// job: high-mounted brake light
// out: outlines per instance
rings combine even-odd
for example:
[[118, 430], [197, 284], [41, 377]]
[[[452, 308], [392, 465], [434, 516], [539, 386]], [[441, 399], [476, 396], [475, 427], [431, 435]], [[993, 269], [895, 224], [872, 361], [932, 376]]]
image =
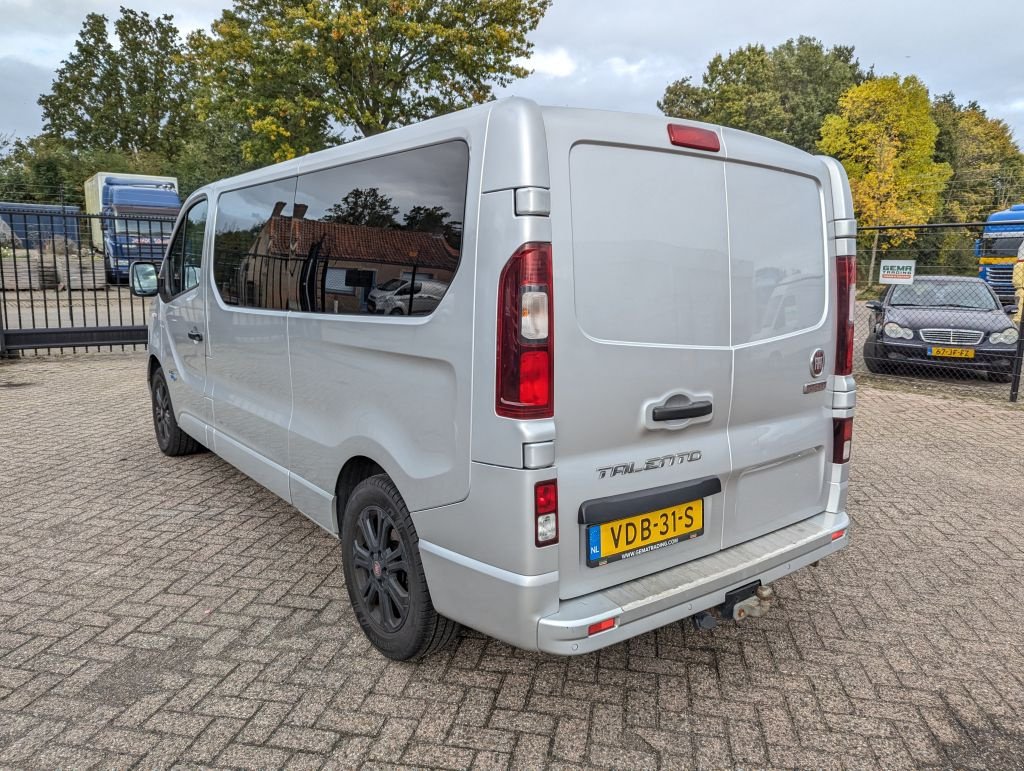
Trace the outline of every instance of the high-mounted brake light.
[[716, 152], [720, 151], [720, 140], [718, 134], [712, 130], [677, 124], [668, 124], [668, 133], [671, 144], [678, 146], [707, 151]]
[[502, 270], [498, 291], [496, 411], [499, 416], [520, 419], [548, 418], [553, 416], [553, 336], [554, 330], [550, 243], [527, 243], [518, 248]]
[[853, 418], [841, 418], [833, 420], [833, 463], [838, 464], [842, 464], [846, 463], [850, 460], [852, 449]]
[[852, 311], [855, 306], [856, 284], [856, 258], [852, 255], [836, 257], [837, 332], [835, 374], [843, 376], [852, 374], [854, 345], [854, 324]]
[[538, 482], [535, 486], [535, 546], [540, 547], [552, 545], [558, 542], [558, 503], [557, 480]]

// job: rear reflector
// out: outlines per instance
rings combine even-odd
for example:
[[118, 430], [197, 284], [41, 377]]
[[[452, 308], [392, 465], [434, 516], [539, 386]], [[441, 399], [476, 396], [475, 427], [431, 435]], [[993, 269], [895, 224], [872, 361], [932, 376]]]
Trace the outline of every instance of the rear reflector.
[[834, 541], [842, 538], [846, 534], [846, 530], [841, 530], [833, 533], [830, 540]]
[[706, 129], [676, 124], [668, 124], [668, 133], [671, 144], [683, 147], [714, 152], [720, 151], [720, 141], [716, 132]]
[[588, 636], [592, 636], [599, 633], [615, 627], [616, 623], [616, 618], [609, 618], [593, 624], [588, 627]]
[[836, 257], [837, 332], [835, 374], [842, 376], [852, 374], [854, 346], [854, 324], [852, 311], [855, 306], [856, 284], [856, 256], [848, 255]]
[[842, 464], [846, 463], [850, 460], [852, 448], [853, 418], [833, 419], [834, 428], [833, 463], [838, 464]]
[[538, 482], [535, 486], [535, 546], [540, 547], [552, 545], [558, 542], [558, 503], [557, 480]]

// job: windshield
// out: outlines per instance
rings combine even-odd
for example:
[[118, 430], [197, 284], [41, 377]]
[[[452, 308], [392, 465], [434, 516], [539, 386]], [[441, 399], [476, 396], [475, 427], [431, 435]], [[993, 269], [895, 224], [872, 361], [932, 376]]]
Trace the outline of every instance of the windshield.
[[395, 278], [383, 283], [378, 285], [377, 288], [384, 291], [392, 291], [403, 285], [404, 281], [400, 279]]
[[982, 256], [1016, 256], [1024, 238], [1017, 236], [1012, 237], [982, 238]]
[[173, 223], [169, 221], [159, 221], [128, 219], [117, 219], [114, 223], [116, 234], [137, 237], [167, 238], [171, 234]]
[[947, 307], [983, 310], [996, 310], [998, 306], [989, 288], [980, 282], [970, 281], [955, 282], [951, 281], [920, 281], [910, 285], [899, 285], [894, 288], [889, 302], [891, 306]]

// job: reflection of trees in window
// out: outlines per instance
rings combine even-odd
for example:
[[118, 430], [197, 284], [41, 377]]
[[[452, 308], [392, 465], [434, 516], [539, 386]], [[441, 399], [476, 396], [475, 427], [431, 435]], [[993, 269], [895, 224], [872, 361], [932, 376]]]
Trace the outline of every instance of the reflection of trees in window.
[[454, 248], [458, 248], [461, 241], [462, 222], [452, 221], [450, 213], [441, 206], [426, 206], [418, 205], [413, 207], [403, 216], [405, 229], [432, 233], [443, 234], [447, 242]]
[[399, 211], [390, 196], [381, 193], [379, 188], [354, 188], [338, 203], [333, 205], [324, 215], [323, 221], [345, 224], [362, 225], [370, 227], [391, 229], [400, 227], [395, 218]]

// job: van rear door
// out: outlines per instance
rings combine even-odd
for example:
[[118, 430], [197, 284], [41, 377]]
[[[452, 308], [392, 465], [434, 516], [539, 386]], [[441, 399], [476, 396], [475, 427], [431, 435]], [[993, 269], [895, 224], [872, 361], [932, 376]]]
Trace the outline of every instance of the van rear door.
[[[578, 596], [718, 551], [721, 547], [725, 517], [724, 495], [707, 491], [726, 484], [732, 471], [728, 435], [732, 381], [728, 224], [724, 165], [711, 153], [677, 152], [668, 144], [664, 121], [600, 113], [599, 131], [591, 131], [582, 112], [545, 111], [552, 179], [552, 241], [554, 272], [556, 461], [559, 481], [560, 591], [563, 598]], [[633, 556], [644, 524], [618, 522], [628, 515], [664, 511], [655, 524], [673, 536], [667, 546], [641, 538], [647, 551]], [[702, 512], [679, 506], [700, 500]]]
[[[724, 141], [720, 152], [680, 149], [668, 143], [667, 120], [611, 114], [545, 110], [551, 165], [555, 327], [555, 404], [560, 523], [560, 591], [563, 598], [574, 597], [687, 562], [825, 509], [825, 456], [832, 440], [825, 390], [803, 393], [813, 352], [821, 348], [831, 364], [826, 303], [826, 247], [821, 183], [810, 171], [825, 174], [821, 161], [787, 147], [758, 138], [736, 140], [754, 163], [735, 163], [727, 155], [730, 130], [713, 129]], [[790, 167], [767, 166], [778, 154]]]

